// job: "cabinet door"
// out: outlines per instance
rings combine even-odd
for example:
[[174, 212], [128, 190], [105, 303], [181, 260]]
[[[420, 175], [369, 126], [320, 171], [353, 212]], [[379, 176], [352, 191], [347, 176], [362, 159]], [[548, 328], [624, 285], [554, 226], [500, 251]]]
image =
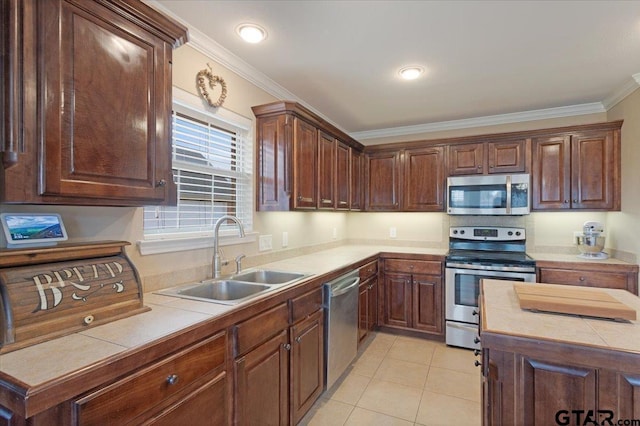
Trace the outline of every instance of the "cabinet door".
[[235, 423], [245, 425], [284, 425], [289, 424], [288, 383], [289, 355], [288, 331], [284, 330], [276, 336], [235, 361]]
[[297, 424], [311, 407], [323, 391], [324, 381], [324, 319], [323, 310], [320, 309], [303, 321], [291, 328], [292, 347], [291, 370], [291, 392], [292, 414], [292, 424]]
[[192, 426], [206, 426], [225, 425], [229, 423], [227, 412], [228, 393], [227, 388], [226, 374], [224, 372], [191, 393], [183, 399], [162, 412], [157, 416], [144, 423], [144, 425], [165, 426], [171, 426], [181, 424]]
[[367, 299], [367, 304], [368, 310], [367, 319], [368, 323], [367, 326], [369, 331], [374, 331], [378, 325], [378, 281], [377, 277], [373, 277], [370, 281], [368, 288]]
[[317, 146], [317, 131], [315, 127], [297, 118], [294, 118], [293, 157], [293, 182], [294, 208], [299, 209], [315, 209], [317, 206], [317, 162], [318, 157]]
[[444, 167], [444, 147], [433, 147], [433, 148], [409, 150], [405, 151], [404, 168], [404, 184], [403, 205], [405, 211], [444, 211], [444, 194], [445, 190]]
[[570, 174], [571, 162], [570, 136], [554, 136], [543, 138], [536, 138], [532, 140], [532, 209], [537, 210], [554, 209], [569, 209], [571, 194], [571, 178]]
[[366, 183], [367, 187], [365, 195], [366, 210], [375, 211], [400, 211], [401, 165], [400, 161], [401, 157], [400, 152], [379, 153], [371, 154], [366, 157], [367, 164], [366, 171]]
[[359, 291], [358, 314], [358, 329], [359, 343], [367, 336], [369, 327], [369, 322], [368, 318], [369, 312], [369, 280], [362, 282], [359, 286]]
[[598, 401], [599, 403], [598, 410], [610, 410], [614, 415], [613, 425], [619, 419], [640, 419], [640, 375], [631, 373], [602, 369], [599, 373], [599, 390]]
[[332, 136], [320, 131], [318, 133], [318, 208], [323, 209], [334, 209], [335, 203], [336, 161], [336, 141]]
[[350, 165], [351, 169], [350, 180], [350, 210], [361, 210], [363, 206], [364, 173], [364, 157], [362, 153], [351, 148], [350, 151]]
[[38, 104], [42, 119], [40, 152], [41, 156], [38, 191], [39, 195], [77, 199], [131, 200], [134, 204], [158, 204], [170, 199], [175, 203], [176, 191], [171, 172], [171, 46], [110, 9], [93, 2], [79, 6], [67, 1], [37, 2], [37, 7], [42, 9], [38, 16], [39, 55], [44, 59], [40, 62]]
[[619, 171], [616, 167], [614, 161], [614, 140], [613, 131], [594, 131], [572, 135], [571, 142], [571, 195], [571, 204], [573, 209], [614, 209], [614, 182]]
[[525, 162], [526, 142], [525, 138], [519, 140], [511, 141], [491, 142], [487, 143], [488, 157], [488, 173], [513, 173], [524, 172], [526, 164]]
[[546, 425], [557, 424], [555, 415], [561, 410], [596, 410], [597, 378], [597, 370], [592, 368], [550, 363], [545, 361], [522, 357], [522, 388], [521, 414], [527, 424], [540, 425]]
[[350, 191], [351, 187], [350, 176], [350, 165], [349, 161], [350, 155], [350, 147], [338, 141], [336, 148], [336, 209], [343, 210], [348, 210], [350, 207]]
[[262, 211], [276, 210], [281, 211], [290, 210], [291, 184], [290, 168], [291, 160], [291, 117], [286, 115], [262, 117], [257, 120], [257, 131], [256, 166], [258, 170], [256, 185], [257, 191], [257, 210]]
[[448, 175], [454, 175], [484, 174], [484, 144], [480, 143], [470, 144], [449, 145], [449, 160]]
[[384, 321], [385, 325], [404, 327], [410, 327], [412, 319], [411, 292], [411, 276], [403, 274], [386, 273], [384, 281], [384, 290], [385, 294], [384, 301]]
[[413, 292], [413, 307], [412, 311], [413, 328], [438, 334], [442, 334], [443, 329], [442, 322], [442, 285], [440, 276], [418, 275], [414, 275], [412, 284]]

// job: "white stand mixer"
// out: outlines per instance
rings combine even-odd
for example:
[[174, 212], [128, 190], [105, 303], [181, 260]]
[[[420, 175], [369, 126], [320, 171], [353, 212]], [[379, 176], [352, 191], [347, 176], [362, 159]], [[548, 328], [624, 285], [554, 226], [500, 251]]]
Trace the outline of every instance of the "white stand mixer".
[[604, 227], [602, 223], [595, 221], [588, 221], [584, 223], [582, 233], [575, 233], [575, 242], [580, 252], [578, 257], [586, 259], [597, 260], [608, 258], [608, 254], [602, 251], [605, 245]]

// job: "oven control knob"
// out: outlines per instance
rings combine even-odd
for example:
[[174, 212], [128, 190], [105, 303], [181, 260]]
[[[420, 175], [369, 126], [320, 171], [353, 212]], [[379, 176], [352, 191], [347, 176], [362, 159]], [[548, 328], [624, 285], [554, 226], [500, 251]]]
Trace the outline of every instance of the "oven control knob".
[[458, 230], [453, 230], [453, 234], [457, 234], [458, 232]]
[[513, 235], [513, 231], [508, 231], [508, 235], [511, 236]]
[[516, 236], [520, 236], [521, 234], [521, 232], [520, 231], [516, 231]]
[[465, 232], [466, 231], [462, 230], [461, 229], [460, 234], [464, 234]]

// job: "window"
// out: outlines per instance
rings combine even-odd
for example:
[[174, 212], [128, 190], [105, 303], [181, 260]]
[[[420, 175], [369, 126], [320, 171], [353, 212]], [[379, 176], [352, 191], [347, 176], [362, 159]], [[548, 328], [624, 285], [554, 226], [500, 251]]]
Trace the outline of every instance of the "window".
[[[144, 228], [145, 240], [209, 237], [210, 243], [215, 222], [224, 215], [230, 214], [239, 217], [248, 233], [252, 228], [253, 207], [252, 166], [252, 146], [249, 132], [251, 121], [221, 108], [212, 113], [203, 108], [200, 98], [178, 90], [181, 99], [174, 99], [172, 122], [173, 175], [178, 189], [177, 206], [156, 206], [144, 208]], [[221, 225], [220, 235], [232, 234], [237, 236], [237, 228], [234, 223]], [[198, 246], [184, 246], [190, 248], [195, 248], [210, 245], [206, 244]]]

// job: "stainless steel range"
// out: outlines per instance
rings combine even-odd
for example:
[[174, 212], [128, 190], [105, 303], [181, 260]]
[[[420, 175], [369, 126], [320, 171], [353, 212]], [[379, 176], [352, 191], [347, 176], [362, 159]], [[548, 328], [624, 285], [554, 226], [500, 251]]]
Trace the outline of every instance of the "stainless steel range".
[[479, 317], [478, 306], [479, 284], [481, 279], [493, 279], [531, 282], [535, 282], [535, 261], [525, 253], [525, 228], [491, 227], [450, 227], [449, 251], [446, 257], [445, 284], [445, 295], [446, 343], [450, 345], [479, 350], [478, 331]]

